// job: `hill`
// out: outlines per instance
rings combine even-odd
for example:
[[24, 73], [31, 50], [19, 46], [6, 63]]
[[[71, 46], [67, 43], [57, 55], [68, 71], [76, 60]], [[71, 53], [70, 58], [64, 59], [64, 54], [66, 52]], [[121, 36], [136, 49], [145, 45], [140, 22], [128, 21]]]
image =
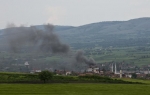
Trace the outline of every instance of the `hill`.
[[[145, 46], [149, 45], [150, 41], [150, 19], [149, 17], [145, 17], [145, 18], [132, 19], [127, 21], [109, 21], [94, 23], [76, 27], [70, 26], [60, 26], [56, 25], [54, 28], [54, 29], [64, 42], [68, 43], [73, 47], [78, 49], [88, 47], [93, 47], [98, 46], [103, 47], [107, 47], [111, 46], [115, 47], [119, 47], [138, 46]], [[36, 27], [40, 29], [44, 29], [43, 26], [44, 25], [37, 25]], [[3, 37], [2, 34], [3, 30], [0, 30], [1, 39]]]
[[[126, 21], [109, 21], [94, 23], [76, 27], [70, 26], [63, 26], [55, 25], [54, 28], [55, 31], [58, 35], [63, 43], [66, 43], [70, 45], [74, 50], [82, 49], [85, 51], [85, 55], [89, 57], [93, 57], [97, 63], [101, 63], [114, 62], [114, 61], [118, 62], [129, 63], [137, 65], [148, 65], [150, 60], [150, 19], [149, 17], [141, 18], [133, 19]], [[35, 55], [29, 54], [25, 51], [23, 53], [25, 54], [11, 54], [3, 52], [1, 52], [7, 50], [7, 46], [5, 37], [4, 32], [5, 29], [1, 29], [3, 30], [0, 30], [0, 51], [1, 67], [9, 67], [10, 64], [17, 62], [22, 64], [27, 60], [33, 64], [33, 63], [38, 64], [39, 68], [41, 68], [41, 63], [48, 63], [48, 65], [51, 66], [49, 63], [55, 63], [53, 67], [57, 67], [57, 63], [63, 63], [67, 64], [71, 63], [65, 60], [69, 60], [72, 56], [62, 59], [62, 56], [57, 57], [50, 54], [49, 53], [41, 54], [40, 53]], [[36, 25], [35, 27], [42, 30], [44, 29], [44, 25]], [[1, 69], [7, 72], [6, 68], [0, 68]], [[16, 71], [15, 67], [14, 69], [9, 71]], [[34, 63], [33, 60], [38, 60]], [[15, 62], [17, 58], [19, 61]], [[61, 64], [59, 67], [64, 65]], [[14, 29], [18, 29], [17, 27]], [[43, 68], [45, 68], [44, 65]], [[9, 64], [4, 64], [7, 63]]]
[[78, 48], [87, 47], [93, 47], [98, 46], [107, 47], [111, 46], [115, 47], [119, 47], [138, 46], [145, 46], [149, 45], [150, 41], [150, 18], [137, 18], [139, 19], [134, 19], [126, 21], [110, 21], [95, 23], [85, 25], [74, 28], [69, 29], [61, 31], [57, 31], [57, 32], [63, 39], [64, 40], [71, 44], [72, 46]]

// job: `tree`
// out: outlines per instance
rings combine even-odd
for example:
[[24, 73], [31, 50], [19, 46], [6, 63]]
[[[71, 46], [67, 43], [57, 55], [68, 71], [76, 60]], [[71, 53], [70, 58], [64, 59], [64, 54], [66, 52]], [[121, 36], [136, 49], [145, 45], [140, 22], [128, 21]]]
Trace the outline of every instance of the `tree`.
[[132, 76], [132, 78], [135, 78], [133, 79], [137, 78], [137, 74], [135, 73], [133, 73]]
[[38, 75], [41, 81], [44, 81], [44, 83], [49, 80], [52, 79], [53, 75], [52, 73], [46, 70], [47, 71], [43, 71], [38, 74], [40, 75]]

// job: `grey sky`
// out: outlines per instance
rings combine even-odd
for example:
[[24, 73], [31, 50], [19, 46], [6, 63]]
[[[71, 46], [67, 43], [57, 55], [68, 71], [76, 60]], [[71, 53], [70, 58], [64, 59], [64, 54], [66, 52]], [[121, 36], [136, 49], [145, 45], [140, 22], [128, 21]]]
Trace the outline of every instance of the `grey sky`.
[[0, 0], [0, 27], [1, 29], [5, 27], [7, 23], [14, 23], [18, 25], [23, 24], [28, 26], [31, 25], [38, 25], [46, 23], [51, 23], [57, 25], [68, 25], [77, 26], [85, 24], [103, 21], [129, 20], [130, 19], [144, 17], [150, 17], [150, 0]]

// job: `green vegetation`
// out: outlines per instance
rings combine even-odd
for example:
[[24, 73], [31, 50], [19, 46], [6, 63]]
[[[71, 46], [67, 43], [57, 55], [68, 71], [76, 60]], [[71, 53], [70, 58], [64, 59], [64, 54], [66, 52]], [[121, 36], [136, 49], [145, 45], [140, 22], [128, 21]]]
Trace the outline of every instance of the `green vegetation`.
[[150, 93], [149, 88], [150, 90], [150, 85], [132, 84], [95, 84], [89, 83], [91, 84], [86, 83], [82, 84], [81, 83], [79, 84], [0, 84], [0, 95], [149, 95]]
[[38, 74], [38, 75], [41, 81], [44, 81], [45, 84], [46, 81], [50, 81], [48, 80], [52, 79], [53, 76], [51, 72], [47, 71], [43, 71]]
[[96, 76], [98, 75], [93, 75], [77, 76], [64, 76], [54, 75], [53, 77], [51, 73], [47, 71], [44, 71], [38, 74], [29, 74], [13, 73], [0, 73], [0, 83], [43, 83], [42, 81], [49, 83], [110, 83], [131, 84], [142, 84], [139, 82], [134, 82], [126, 81], [118, 79], [114, 79], [106, 77]]
[[[150, 93], [149, 91], [150, 87], [150, 81], [148, 80], [128, 79], [122, 79], [124, 80], [116, 79], [112, 79], [107, 77], [103, 77], [94, 75], [92, 76], [88, 75], [84, 76], [59, 76], [57, 75], [53, 76], [51, 80], [46, 82], [50, 82], [46, 84], [38, 84], [44, 82], [41, 82], [38, 76], [38, 74], [34, 74], [16, 73], [7, 73], [3, 72], [5, 73], [0, 73], [0, 83], [1, 81], [0, 88], [0, 95], [149, 95]], [[47, 70], [42, 72], [46, 72], [47, 74]], [[5, 83], [10, 83], [8, 84]], [[13, 83], [18, 83], [16, 84]], [[22, 84], [19, 83], [24, 83]]]
[[0, 73], [0, 83], [17, 83], [28, 82], [32, 82], [33, 83], [39, 81], [38, 75], [37, 74], [33, 74], [19, 73]]
[[150, 80], [140, 79], [132, 79], [128, 78], [124, 78], [121, 80], [133, 82], [138, 82], [146, 84], [150, 84]]
[[93, 48], [86, 48], [84, 49], [86, 56], [93, 57], [96, 61], [98, 63], [105, 63], [114, 61], [117, 62], [121, 62], [128, 63], [140, 66], [143, 65], [148, 65], [150, 61], [150, 47], [117, 47], [119, 48], [114, 47], [104, 48], [100, 47], [97, 47]]
[[132, 78], [136, 79], [137, 78], [137, 74], [135, 73], [133, 73], [132, 76]]
[[[62, 65], [62, 63], [71, 63], [72, 61], [70, 60], [74, 59], [74, 54], [68, 56], [66, 55], [60, 55], [58, 56], [57, 54], [55, 55], [48, 53], [36, 53], [38, 54], [27, 53], [13, 54], [6, 52], [0, 52], [0, 70], [2, 71], [20, 72], [24, 72], [24, 62], [26, 61], [30, 62], [28, 63], [34, 67], [32, 68], [39, 68], [44, 69], [48, 67], [51, 68], [55, 69], [55, 67], [59, 67], [60, 69], [64, 69], [65, 66]], [[108, 48], [96, 47], [94, 48], [85, 48], [83, 49], [86, 57], [92, 57], [97, 63], [101, 63], [114, 62], [112, 61], [119, 62], [133, 64], [139, 66], [144, 65], [148, 65], [150, 62], [150, 47], [117, 47], [110, 47]], [[74, 52], [75, 54], [75, 51]], [[69, 62], [68, 61], [69, 59]]]

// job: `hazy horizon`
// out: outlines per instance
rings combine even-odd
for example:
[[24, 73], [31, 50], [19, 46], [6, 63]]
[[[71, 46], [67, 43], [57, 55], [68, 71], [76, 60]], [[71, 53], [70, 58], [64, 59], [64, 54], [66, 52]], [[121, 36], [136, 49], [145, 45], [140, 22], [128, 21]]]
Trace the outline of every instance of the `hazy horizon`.
[[1, 29], [5, 28], [8, 23], [15, 23], [17, 26], [23, 24], [26, 26], [35, 25], [39, 25], [49, 23], [56, 25], [60, 25], [77, 26], [93, 23], [97, 22], [110, 21], [124, 21], [132, 19], [146, 17], [150, 17], [150, 1], [148, 0], [124, 0], [126, 1], [120, 0], [112, 0], [114, 1], [106, 0], [60, 0], [32, 0], [0, 0], [1, 1], [0, 6], [0, 14], [1, 12], [0, 21], [0, 29]]

